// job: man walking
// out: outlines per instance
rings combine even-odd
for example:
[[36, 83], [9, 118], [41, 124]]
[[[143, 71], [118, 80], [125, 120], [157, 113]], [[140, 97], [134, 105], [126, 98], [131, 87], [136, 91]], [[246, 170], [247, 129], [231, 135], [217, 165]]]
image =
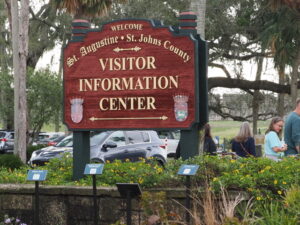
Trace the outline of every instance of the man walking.
[[285, 122], [284, 137], [284, 139], [288, 147], [287, 151], [285, 151], [285, 155], [295, 155], [300, 153], [300, 99], [299, 97], [296, 101], [296, 107], [294, 111], [289, 114]]

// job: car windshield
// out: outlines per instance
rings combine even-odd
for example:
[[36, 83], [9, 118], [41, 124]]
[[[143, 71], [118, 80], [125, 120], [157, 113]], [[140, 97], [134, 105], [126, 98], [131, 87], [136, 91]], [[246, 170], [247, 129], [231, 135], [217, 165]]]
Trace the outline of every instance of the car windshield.
[[90, 145], [92, 146], [97, 145], [107, 136], [107, 132], [102, 132], [97, 134], [96, 134], [91, 137], [90, 141]]
[[73, 138], [70, 136], [63, 139], [63, 140], [56, 145], [56, 147], [72, 147], [73, 145]]
[[62, 140], [64, 137], [65, 136], [53, 136], [55, 137], [50, 137], [49, 140], [50, 141]]

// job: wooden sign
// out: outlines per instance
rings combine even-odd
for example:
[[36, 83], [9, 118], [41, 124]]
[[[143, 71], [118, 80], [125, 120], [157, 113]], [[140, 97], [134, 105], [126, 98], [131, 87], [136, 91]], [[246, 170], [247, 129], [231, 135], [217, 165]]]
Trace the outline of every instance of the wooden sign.
[[157, 26], [150, 20], [122, 20], [104, 24], [101, 29], [87, 29], [83, 41], [77, 42], [70, 42], [64, 50], [64, 121], [70, 130], [106, 129], [175, 128], [188, 129], [198, 120], [197, 113], [198, 109], [196, 93], [197, 87], [197, 63], [198, 49], [197, 42], [192, 35], [177, 33], [169, 27]]

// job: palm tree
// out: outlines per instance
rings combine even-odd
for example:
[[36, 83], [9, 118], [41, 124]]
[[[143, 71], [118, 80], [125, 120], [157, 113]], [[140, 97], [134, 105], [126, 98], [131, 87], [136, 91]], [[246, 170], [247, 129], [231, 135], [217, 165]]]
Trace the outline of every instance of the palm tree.
[[300, 0], [269, 0], [269, 2], [272, 8], [276, 9], [282, 6], [288, 6], [290, 8], [297, 10], [299, 13], [300, 11]]
[[300, 34], [300, 0], [269, 0], [269, 6], [273, 11], [273, 15], [268, 22], [265, 30], [262, 34], [263, 39], [267, 41], [267, 46], [271, 47], [274, 53], [274, 58], [275, 66], [279, 71], [280, 81], [283, 82], [284, 80], [284, 69], [287, 65], [292, 67], [291, 82], [291, 98], [292, 104], [296, 101], [297, 95], [297, 80], [298, 74], [297, 69], [300, 64], [300, 42], [299, 38]]
[[[60, 9], [66, 9], [67, 12], [73, 15], [75, 19], [81, 19], [82, 17], [86, 17], [90, 18], [94, 16], [102, 16], [106, 14], [112, 5], [114, 1], [112, 0], [54, 0], [52, 1], [56, 7]], [[114, 2], [125, 2], [125, 0], [117, 0]]]

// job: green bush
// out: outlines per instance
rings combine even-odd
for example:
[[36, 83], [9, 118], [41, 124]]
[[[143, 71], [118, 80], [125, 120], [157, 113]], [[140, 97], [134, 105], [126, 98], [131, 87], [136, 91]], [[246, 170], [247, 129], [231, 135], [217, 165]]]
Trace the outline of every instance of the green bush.
[[9, 154], [3, 154], [5, 155], [0, 155], [0, 167], [2, 167], [12, 169], [17, 169], [23, 166], [24, 165], [23, 163], [18, 156]]
[[[170, 160], [163, 168], [153, 162], [151, 163], [141, 160], [140, 162], [123, 162], [118, 161], [106, 163], [102, 175], [97, 177], [97, 185], [102, 186], [114, 186], [117, 182], [132, 183], [139, 183], [142, 188], [151, 187], [184, 187], [186, 177], [177, 175], [179, 167], [184, 164], [195, 164], [199, 165], [199, 169], [196, 175], [191, 178], [193, 186], [201, 188], [205, 186], [205, 184], [209, 184], [210, 188], [216, 192], [220, 191], [222, 187], [229, 190], [245, 191], [257, 201], [280, 199], [285, 195], [286, 191], [294, 185], [300, 185], [300, 178], [298, 175], [300, 172], [300, 160], [295, 158], [287, 158], [279, 162], [272, 161], [265, 158], [242, 158], [235, 160], [228, 158], [220, 158], [216, 156], [200, 156], [185, 160]], [[83, 179], [74, 182], [72, 179], [73, 169], [73, 158], [67, 155], [61, 158], [52, 159], [46, 166], [35, 168], [48, 170], [47, 180], [43, 183], [51, 185], [82, 185], [86, 186], [92, 184], [91, 176], [87, 176]], [[0, 183], [26, 183], [27, 170], [31, 167], [23, 167], [12, 172], [5, 169], [0, 169]], [[11, 164], [15, 167], [16, 163]]]

